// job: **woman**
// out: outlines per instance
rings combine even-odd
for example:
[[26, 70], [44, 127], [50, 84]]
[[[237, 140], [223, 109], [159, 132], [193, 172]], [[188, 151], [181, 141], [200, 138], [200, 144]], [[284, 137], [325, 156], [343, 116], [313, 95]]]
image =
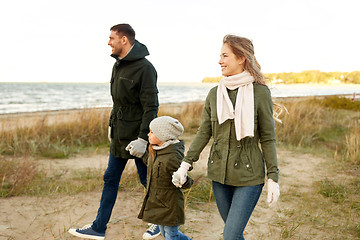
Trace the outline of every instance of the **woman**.
[[[198, 160], [201, 152], [213, 136], [213, 142], [208, 161], [208, 177], [212, 180], [213, 190], [219, 212], [225, 224], [223, 236], [225, 240], [231, 240], [244, 239], [243, 232], [260, 196], [265, 180], [265, 167], [267, 175], [268, 196], [267, 200], [271, 205], [276, 202], [280, 194], [278, 182], [278, 171], [275, 140], [275, 128], [270, 90], [265, 83], [265, 78], [260, 70], [260, 66], [255, 58], [253, 45], [249, 39], [232, 35], [226, 35], [223, 40], [220, 62], [223, 77], [217, 86], [210, 90], [206, 100], [202, 115], [200, 127], [184, 159], [179, 168], [173, 175], [173, 184], [180, 188], [186, 179], [187, 171], [191, 169], [192, 164]], [[260, 151], [259, 142], [261, 146]]]

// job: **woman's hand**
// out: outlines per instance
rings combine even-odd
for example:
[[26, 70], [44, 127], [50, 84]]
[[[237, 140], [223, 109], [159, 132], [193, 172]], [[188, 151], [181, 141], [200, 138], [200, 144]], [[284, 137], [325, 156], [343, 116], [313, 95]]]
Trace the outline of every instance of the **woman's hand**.
[[268, 179], [267, 184], [267, 190], [268, 192], [267, 197], [267, 201], [270, 207], [274, 205], [277, 201], [280, 195], [280, 193], [279, 184], [272, 180], [273, 179]]
[[187, 173], [191, 166], [191, 164], [184, 162], [183, 161], [177, 171], [173, 173], [172, 178], [172, 182], [176, 187], [180, 188], [186, 181], [187, 177]]

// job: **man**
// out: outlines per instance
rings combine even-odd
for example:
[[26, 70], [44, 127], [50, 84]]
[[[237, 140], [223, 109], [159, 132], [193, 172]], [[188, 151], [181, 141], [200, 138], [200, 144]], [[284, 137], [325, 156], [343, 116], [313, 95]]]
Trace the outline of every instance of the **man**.
[[[121, 176], [128, 160], [134, 158], [141, 184], [146, 187], [146, 182], [147, 168], [140, 158], [142, 157], [146, 150], [148, 143], [149, 124], [157, 115], [159, 103], [158, 102], [158, 92], [156, 84], [157, 78], [157, 72], [151, 63], [145, 58], [149, 53], [146, 46], [142, 44], [135, 39], [135, 32], [129, 24], [119, 24], [111, 27], [108, 45], [112, 48], [112, 55], [116, 60], [112, 72], [110, 89], [113, 102], [113, 106], [109, 121], [109, 130], [110, 150], [108, 166], [104, 175], [104, 183], [100, 205], [96, 218], [92, 224], [85, 225], [83, 228], [69, 230], [70, 233], [79, 237], [91, 239], [104, 239], [108, 221], [109, 221], [117, 196], [118, 189]], [[158, 225], [152, 225], [143, 235], [143, 239], [153, 239], [159, 235], [160, 231]]]

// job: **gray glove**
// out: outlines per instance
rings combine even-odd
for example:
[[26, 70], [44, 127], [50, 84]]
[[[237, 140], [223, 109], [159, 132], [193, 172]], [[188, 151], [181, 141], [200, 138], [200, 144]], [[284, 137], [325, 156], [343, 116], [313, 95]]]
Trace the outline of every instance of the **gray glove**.
[[125, 150], [130, 152], [130, 154], [136, 157], [141, 158], [144, 154], [146, 150], [147, 144], [148, 142], [145, 140], [141, 138], [137, 138], [139, 139], [134, 140], [129, 143], [125, 149]]

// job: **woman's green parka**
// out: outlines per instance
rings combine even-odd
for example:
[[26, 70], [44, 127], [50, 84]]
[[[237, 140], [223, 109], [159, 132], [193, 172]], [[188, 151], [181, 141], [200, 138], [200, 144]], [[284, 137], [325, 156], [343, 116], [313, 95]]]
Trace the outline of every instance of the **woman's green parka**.
[[[146, 193], [141, 210], [137, 217], [151, 223], [168, 226], [178, 226], [185, 223], [184, 208], [184, 196], [182, 190], [176, 187], [172, 182], [172, 175], [179, 167], [184, 156], [184, 152], [185, 148], [183, 139], [176, 144], [172, 144], [163, 149], [156, 151], [156, 155], [154, 160], [149, 154], [143, 158], [145, 163], [147, 164], [147, 184]], [[193, 181], [188, 175], [186, 183], [181, 187], [184, 189], [191, 187]]]
[[[201, 119], [201, 124], [195, 137], [188, 151], [184, 161], [190, 164], [197, 161], [201, 152], [213, 136], [213, 140], [208, 161], [208, 177], [212, 180], [224, 184], [234, 186], [252, 186], [264, 183], [265, 173], [265, 166], [267, 171], [267, 177], [278, 183], [278, 169], [276, 151], [275, 130], [275, 126], [273, 117], [272, 102], [270, 91], [267, 86], [254, 83], [254, 137], [246, 137], [237, 142], [235, 134], [234, 119], [229, 119], [220, 125], [218, 121], [216, 100], [217, 92], [217, 87], [212, 88], [207, 96]], [[237, 90], [228, 91], [231, 101], [235, 105]], [[260, 150], [259, 142], [261, 146]]]

